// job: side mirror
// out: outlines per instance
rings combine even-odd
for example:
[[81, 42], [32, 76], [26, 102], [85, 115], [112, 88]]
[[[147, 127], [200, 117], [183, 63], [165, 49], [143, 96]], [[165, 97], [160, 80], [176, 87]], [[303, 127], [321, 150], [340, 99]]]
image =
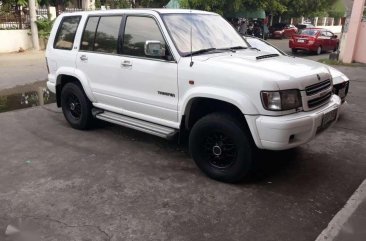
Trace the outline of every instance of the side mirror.
[[144, 51], [146, 56], [155, 57], [163, 57], [167, 54], [165, 53], [166, 51], [165, 46], [159, 41], [151, 40], [147, 40], [145, 43]]
[[337, 35], [333, 35], [332, 37], [333, 39], [337, 39], [338, 38]]

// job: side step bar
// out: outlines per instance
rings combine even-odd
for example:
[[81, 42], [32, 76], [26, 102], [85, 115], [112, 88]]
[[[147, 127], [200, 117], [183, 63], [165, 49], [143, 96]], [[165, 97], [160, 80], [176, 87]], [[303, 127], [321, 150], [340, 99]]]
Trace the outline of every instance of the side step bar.
[[96, 118], [109, 122], [137, 130], [154, 135], [167, 139], [171, 139], [178, 131], [178, 130], [168, 127], [156, 124], [138, 119], [118, 114], [112, 112], [104, 111], [101, 110], [97, 111], [93, 110], [93, 114], [94, 114]]

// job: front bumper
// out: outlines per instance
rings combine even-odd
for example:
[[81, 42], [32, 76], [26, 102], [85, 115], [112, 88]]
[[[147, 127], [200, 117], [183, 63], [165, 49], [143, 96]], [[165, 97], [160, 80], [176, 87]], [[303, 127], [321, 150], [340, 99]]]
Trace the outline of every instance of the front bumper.
[[[256, 127], [253, 135], [253, 128], [251, 128], [254, 140], [259, 148], [271, 150], [281, 150], [290, 149], [310, 141], [318, 134], [322, 131], [328, 128], [336, 122], [338, 118], [340, 105], [341, 105], [341, 100], [337, 95], [333, 95], [329, 103], [315, 110], [307, 112], [301, 112], [289, 115], [281, 116], [263, 116], [255, 117], [255, 120], [249, 121], [247, 122], [256, 125]], [[330, 123], [326, 126], [322, 128], [323, 115], [337, 109], [337, 114], [335, 120]]]
[[47, 86], [50, 91], [54, 93], [56, 93], [56, 77], [55, 79], [54, 75], [49, 74], [48, 77]]
[[272, 38], [282, 38], [284, 35], [284, 33], [279, 31], [274, 31], [276, 32], [272, 32], [271, 35]]
[[349, 88], [349, 81], [345, 81], [345, 82], [333, 85], [333, 93], [337, 95], [341, 98], [342, 104], [345, 102], [347, 94], [348, 94]]

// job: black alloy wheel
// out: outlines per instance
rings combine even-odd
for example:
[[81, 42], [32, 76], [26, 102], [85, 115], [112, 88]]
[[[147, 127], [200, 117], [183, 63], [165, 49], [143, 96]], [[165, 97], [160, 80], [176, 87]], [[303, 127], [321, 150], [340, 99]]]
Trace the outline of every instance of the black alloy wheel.
[[61, 105], [63, 113], [66, 119], [73, 128], [82, 130], [90, 128], [93, 123], [93, 118], [91, 112], [92, 105], [83, 90], [79, 83], [72, 82], [66, 84], [61, 91]]
[[213, 167], [220, 169], [220, 168], [224, 169], [230, 167], [234, 163], [237, 156], [237, 147], [230, 138], [223, 133], [217, 132], [210, 132], [209, 134], [208, 132], [204, 142], [205, 157]]
[[252, 165], [254, 153], [256, 148], [252, 139], [249, 129], [242, 122], [246, 120], [240, 120], [228, 114], [222, 113], [212, 113], [199, 119], [194, 125], [190, 133], [189, 140], [189, 149], [190, 153], [198, 167], [208, 176], [216, 180], [232, 183], [241, 181], [249, 172]]
[[71, 93], [67, 96], [67, 100], [66, 108], [67, 110], [75, 120], [79, 120], [81, 116], [81, 105], [80, 101], [77, 96], [72, 93]]

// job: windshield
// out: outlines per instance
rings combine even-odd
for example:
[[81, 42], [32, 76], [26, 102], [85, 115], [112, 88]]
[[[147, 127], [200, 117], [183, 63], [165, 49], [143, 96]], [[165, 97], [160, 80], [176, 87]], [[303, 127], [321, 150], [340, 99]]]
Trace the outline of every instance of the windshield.
[[278, 50], [274, 47], [268, 43], [259, 39], [247, 37], [246, 40], [251, 46], [265, 52], [271, 53], [275, 53], [283, 55], [285, 55], [284, 53]]
[[301, 34], [305, 35], [314, 36], [318, 33], [318, 30], [309, 29], [305, 29], [301, 31]]
[[163, 19], [174, 42], [181, 55], [186, 56], [191, 53], [191, 37], [190, 35], [192, 27], [192, 52], [211, 49], [227, 49], [235, 47], [248, 47], [246, 43], [231, 25], [219, 15], [209, 14], [190, 14], [184, 13], [182, 14], [167, 14], [163, 15]]

